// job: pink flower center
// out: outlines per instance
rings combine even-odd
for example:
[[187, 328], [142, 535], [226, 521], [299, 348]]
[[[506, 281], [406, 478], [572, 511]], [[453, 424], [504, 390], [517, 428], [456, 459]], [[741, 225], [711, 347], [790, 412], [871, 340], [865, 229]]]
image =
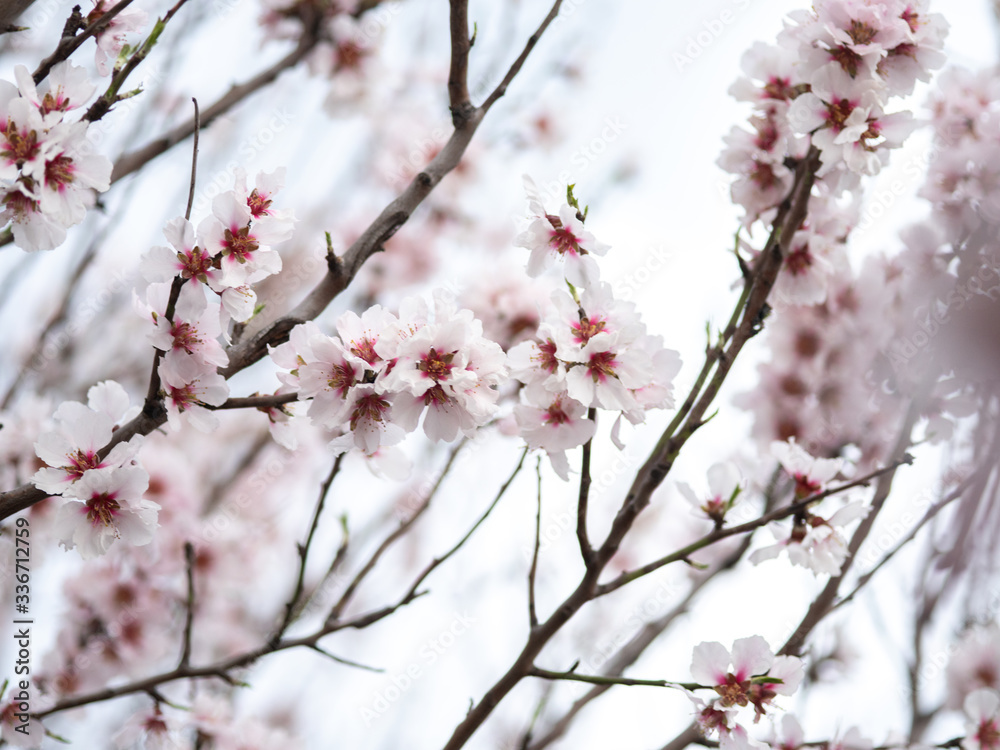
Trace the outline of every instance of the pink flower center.
[[827, 119], [834, 131], [838, 133], [842, 130], [847, 120], [854, 110], [854, 106], [847, 98], [843, 98], [827, 105]]
[[771, 76], [764, 88], [765, 98], [777, 100], [786, 100], [790, 99], [794, 89], [790, 86], [790, 79]]
[[172, 403], [178, 410], [183, 412], [187, 407], [197, 402], [195, 390], [195, 383], [192, 382], [179, 388], [168, 386], [168, 396]]
[[982, 750], [995, 750], [1000, 744], [1000, 731], [995, 720], [991, 718], [982, 720], [976, 733], [976, 737]]
[[750, 179], [762, 189], [768, 189], [776, 185], [778, 181], [771, 164], [765, 163], [754, 158], [754, 165], [750, 174]]
[[333, 364], [331, 368], [330, 375], [327, 382], [330, 388], [339, 392], [342, 397], [346, 396], [347, 390], [354, 385], [356, 380], [354, 369], [349, 365], [345, 363], [343, 364]]
[[244, 263], [250, 258], [251, 254], [259, 248], [259, 244], [255, 238], [250, 233], [249, 227], [243, 227], [234, 232], [230, 229], [226, 229], [223, 244], [224, 252], [229, 252], [240, 264]]
[[358, 424], [363, 421], [383, 422], [386, 414], [390, 407], [389, 402], [378, 394], [368, 394], [358, 399], [350, 420], [350, 427], [352, 431], [356, 429]]
[[213, 266], [213, 259], [196, 246], [191, 250], [185, 253], [177, 253], [178, 260], [182, 266], [181, 276], [185, 279], [196, 278], [200, 280], [204, 280], [208, 272]]
[[197, 329], [188, 323], [184, 322], [172, 324], [171, 331], [174, 342], [174, 349], [182, 349], [192, 354], [202, 344], [202, 340]]
[[590, 374], [595, 382], [603, 382], [609, 377], [615, 377], [615, 369], [619, 364], [615, 359], [615, 352], [607, 351], [595, 353], [591, 355], [590, 360], [587, 366]]
[[556, 426], [568, 423], [571, 421], [570, 417], [566, 414], [562, 407], [562, 398], [557, 398], [548, 408], [544, 417], [544, 423], [550, 425]]
[[106, 493], [102, 493], [92, 497], [86, 504], [86, 508], [87, 520], [94, 526], [102, 525], [106, 527], [112, 525], [114, 517], [119, 514], [120, 504], [115, 500], [113, 496]]
[[802, 474], [794, 474], [796, 497], [801, 499], [817, 493], [821, 490], [822, 486], [819, 482], [812, 480], [807, 476]]
[[350, 352], [372, 366], [381, 359], [374, 351], [376, 340], [369, 338], [364, 338], [359, 342], [351, 341]]
[[757, 147], [765, 151], [770, 151], [775, 145], [779, 136], [779, 132], [777, 126], [770, 119], [757, 127], [758, 134], [755, 140]]
[[555, 355], [556, 353], [556, 344], [550, 339], [537, 345], [541, 355], [533, 359], [538, 362], [540, 368], [551, 374], [555, 373], [558, 369], [559, 362]]
[[18, 190], [12, 190], [5, 195], [4, 202], [5, 207], [13, 212], [16, 220], [24, 221], [28, 216], [39, 212], [39, 204]]
[[607, 324], [606, 320], [600, 319], [592, 321], [586, 316], [582, 315], [578, 324], [572, 324], [571, 329], [575, 332], [574, 341], [577, 343], [587, 343], [591, 338], [604, 330]]
[[787, 270], [794, 276], [805, 275], [813, 263], [813, 259], [809, 250], [808, 243], [792, 251], [785, 259], [784, 264]]
[[452, 363], [455, 353], [440, 354], [433, 346], [423, 357], [421, 361], [417, 364], [417, 369], [424, 373], [426, 377], [430, 378], [437, 382], [448, 379], [454, 366]]
[[272, 201], [259, 194], [256, 188], [248, 195], [247, 203], [254, 218], [258, 218], [269, 213], [268, 209], [271, 205]]
[[20, 165], [35, 158], [41, 150], [37, 134], [34, 130], [19, 132], [13, 121], [8, 120], [4, 133], [6, 141], [4, 146], [0, 153], [10, 161]]
[[852, 20], [848, 32], [851, 37], [854, 44], [861, 45], [865, 45], [871, 43], [877, 34], [877, 30], [866, 23], [856, 20]]
[[62, 96], [54, 96], [50, 90], [43, 97], [40, 104], [40, 112], [44, 115], [54, 111], [64, 111], [68, 110], [70, 104], [69, 99]]
[[89, 451], [85, 452], [78, 449], [76, 452], [67, 456], [70, 462], [68, 466], [62, 467], [65, 472], [72, 476], [80, 477], [88, 470], [100, 467], [101, 460], [95, 451]]
[[49, 187], [58, 190], [74, 181], [75, 167], [73, 159], [63, 154], [60, 155], [46, 162], [44, 179], [46, 187]]
[[751, 685], [749, 680], [739, 681], [736, 676], [731, 673], [726, 676], [726, 682], [714, 687], [715, 691], [721, 696], [721, 704], [728, 707], [734, 705], [745, 706], [749, 703], [748, 691]]
[[550, 238], [549, 245], [560, 254], [580, 255], [584, 252], [580, 247], [578, 238], [568, 229], [560, 227], [556, 229], [550, 230]]
[[425, 406], [431, 406], [440, 407], [441, 405], [449, 403], [453, 401], [450, 396], [448, 396], [440, 385], [436, 385], [424, 392], [423, 401]]
[[852, 77], [856, 77], [862, 57], [848, 47], [839, 46], [830, 51], [832, 58], [840, 65], [842, 69]]

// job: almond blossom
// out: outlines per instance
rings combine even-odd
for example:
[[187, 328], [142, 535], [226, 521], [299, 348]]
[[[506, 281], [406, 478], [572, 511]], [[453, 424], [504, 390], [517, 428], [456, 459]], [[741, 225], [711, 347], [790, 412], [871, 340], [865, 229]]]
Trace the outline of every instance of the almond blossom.
[[726, 514], [732, 506], [740, 492], [743, 480], [738, 468], [732, 462], [718, 462], [709, 467], [707, 474], [709, 491], [707, 498], [698, 494], [686, 482], [678, 482], [677, 486], [682, 495], [693, 505], [696, 513], [711, 520], [719, 527], [723, 524]]
[[148, 486], [148, 474], [140, 467], [127, 466], [113, 469], [105, 468], [90, 471], [63, 493], [69, 500], [60, 510], [55, 525], [66, 549], [76, 548], [84, 560], [105, 554], [113, 543], [119, 539], [130, 545], [141, 546], [151, 542], [156, 525], [159, 505], [142, 497]]
[[966, 698], [963, 706], [968, 720], [966, 724], [966, 736], [961, 743], [963, 750], [997, 750], [1000, 746], [1000, 694], [990, 689], [980, 689], [969, 694]]
[[725, 707], [754, 705], [756, 722], [765, 712], [765, 708], [776, 695], [793, 695], [805, 675], [800, 658], [789, 656], [775, 656], [762, 636], [752, 636], [735, 640], [731, 652], [718, 642], [703, 642], [695, 647], [691, 667], [692, 677], [698, 682], [711, 687], [720, 696], [716, 700], [719, 706]]
[[515, 238], [514, 245], [531, 250], [527, 268], [528, 276], [537, 277], [559, 260], [565, 261], [564, 271], [566, 279], [577, 288], [589, 288], [598, 282], [598, 269], [593, 257], [605, 255], [610, 246], [600, 242], [585, 228], [576, 208], [567, 204], [561, 205], [557, 215], [546, 212], [536, 185], [532, 179], [525, 175], [523, 179], [529, 202], [529, 207], [534, 219], [527, 229]]
[[837, 458], [832, 459], [814, 458], [791, 438], [784, 442], [774, 442], [771, 446], [771, 454], [778, 460], [782, 467], [795, 481], [795, 495], [798, 500], [823, 491], [829, 481], [833, 479], [844, 467], [844, 460]]
[[567, 450], [581, 446], [592, 438], [596, 429], [596, 423], [587, 418], [587, 408], [564, 392], [549, 391], [539, 384], [526, 386], [521, 392], [522, 403], [514, 407], [514, 415], [522, 436], [529, 448], [545, 450], [556, 472], [564, 481], [568, 480], [568, 462], [565, 454]]
[[114, 381], [106, 381], [92, 387], [88, 392], [88, 404], [70, 401], [60, 405], [55, 414], [57, 429], [43, 433], [35, 444], [35, 452], [50, 468], [39, 469], [32, 480], [39, 489], [51, 494], [60, 494], [65, 492], [92, 470], [120, 467], [133, 460], [142, 445], [142, 435], [134, 435], [129, 441], [117, 443], [103, 459], [99, 453], [111, 440], [116, 423], [124, 422], [131, 414], [128, 396], [122, 387]]

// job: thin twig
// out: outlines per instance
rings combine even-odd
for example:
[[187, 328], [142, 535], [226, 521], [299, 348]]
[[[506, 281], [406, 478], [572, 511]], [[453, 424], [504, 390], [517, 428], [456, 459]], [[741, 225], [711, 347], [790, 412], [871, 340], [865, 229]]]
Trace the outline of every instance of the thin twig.
[[[132, 0], [120, 0], [98, 19], [89, 25], [81, 32], [73, 36], [63, 36], [52, 55], [41, 62], [39, 66], [33, 74], [33, 80], [37, 87], [55, 65], [65, 60], [88, 39], [104, 30], [118, 14], [134, 1]], [[73, 20], [71, 16], [70, 22], [66, 23], [69, 29]]]
[[198, 102], [196, 98], [192, 96], [192, 101], [194, 108], [194, 124], [195, 124], [193, 141], [191, 175], [190, 180], [188, 200], [185, 213], [185, 219], [189, 221], [191, 217], [193, 206], [195, 192], [197, 168], [197, 163], [199, 148], [200, 120], [200, 114]]
[[542, 497], [541, 456], [539, 456], [536, 464], [537, 486], [537, 503], [534, 544], [532, 558], [528, 576], [528, 592], [529, 626], [533, 628], [537, 626], [538, 622], [536, 609], [535, 588], [535, 582], [540, 544], [540, 532]]
[[[587, 527], [588, 504], [590, 487], [592, 482], [591, 473], [591, 453], [593, 437], [583, 444], [580, 482], [579, 485], [576, 533], [582, 558], [585, 566], [589, 567], [593, 564], [594, 552], [589, 539]], [[597, 413], [595, 407], [590, 407], [586, 419], [596, 423]]]
[[292, 594], [286, 604], [283, 619], [270, 638], [268, 643], [276, 645], [291, 623], [303, 590], [305, 574], [310, 550], [314, 536], [318, 526], [329, 490], [340, 470], [342, 461], [345, 454], [341, 453], [335, 460], [328, 475], [321, 485], [315, 509], [305, 542], [297, 545], [297, 550], [300, 560], [298, 571]]
[[899, 466], [912, 463], [912, 459], [907, 455], [889, 466], [876, 470], [859, 478], [815, 494], [784, 507], [764, 514], [757, 518], [739, 525], [717, 529], [686, 546], [676, 551], [634, 570], [623, 573], [614, 579], [597, 587], [596, 596], [604, 596], [635, 580], [651, 573], [668, 564], [687, 560], [691, 554], [730, 536], [751, 532], [774, 521], [789, 517], [828, 497], [838, 494], [858, 486], [867, 486], [873, 479], [895, 472]]
[[188, 667], [191, 653], [194, 612], [196, 603], [195, 596], [194, 573], [195, 561], [195, 551], [192, 543], [188, 540], [184, 546], [187, 586], [186, 615], [183, 638], [182, 652], [178, 668], [183, 669]]
[[680, 688], [691, 690], [705, 687], [697, 683], [691, 683], [662, 680], [654, 680], [579, 674], [575, 672], [557, 672], [534, 667], [528, 672], [528, 676], [549, 680], [582, 682], [590, 684], [611, 686], [613, 685]]
[[337, 602], [331, 609], [326, 619], [328, 625], [337, 622], [356, 591], [366, 577], [375, 567], [385, 552], [414, 525], [427, 509], [450, 471], [459, 452], [468, 440], [464, 439], [451, 448], [448, 457], [440, 474], [426, 496], [410, 516], [400, 522], [399, 526], [387, 536], [358, 572], [349, 584]]

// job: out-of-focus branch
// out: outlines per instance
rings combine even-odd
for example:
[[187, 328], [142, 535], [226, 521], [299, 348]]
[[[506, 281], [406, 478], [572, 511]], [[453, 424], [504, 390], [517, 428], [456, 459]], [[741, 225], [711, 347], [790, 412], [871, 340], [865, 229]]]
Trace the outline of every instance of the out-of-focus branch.
[[468, 86], [468, 65], [471, 46], [468, 24], [468, 0], [450, 0], [451, 11], [450, 16], [451, 57], [448, 87], [450, 106], [453, 124], [456, 129], [461, 127], [474, 111], [469, 95]]

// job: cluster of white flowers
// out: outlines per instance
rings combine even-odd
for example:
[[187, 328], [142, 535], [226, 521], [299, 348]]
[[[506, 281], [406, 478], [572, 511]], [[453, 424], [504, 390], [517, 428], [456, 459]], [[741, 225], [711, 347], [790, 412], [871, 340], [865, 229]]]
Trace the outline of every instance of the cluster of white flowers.
[[[793, 564], [808, 568], [819, 574], [839, 575], [847, 554], [847, 542], [839, 528], [867, 515], [869, 509], [862, 501], [847, 503], [827, 519], [805, 508], [794, 516], [791, 531], [786, 531], [781, 524], [772, 524], [768, 527], [778, 542], [755, 551], [748, 559], [755, 564], [777, 557], [784, 550]], [[828, 484], [843, 468], [844, 460], [814, 458], [793, 440], [772, 443], [772, 454], [795, 483], [795, 501], [806, 499], [825, 490]]]
[[[581, 292], [556, 291], [553, 295], [554, 313], [542, 321], [534, 338], [516, 345], [508, 352], [512, 376], [525, 385], [515, 415], [529, 446], [546, 450], [557, 472], [565, 479], [568, 473], [565, 450], [584, 444], [594, 434], [595, 424], [587, 418], [587, 410], [593, 408], [616, 412], [633, 424], [644, 422], [646, 410], [673, 407], [672, 382], [681, 365], [678, 353], [664, 348], [662, 338], [648, 334], [632, 303], [614, 300], [610, 285], [598, 283]], [[614, 436], [617, 442], [617, 421]]]
[[332, 447], [339, 452], [355, 448], [370, 456], [401, 441], [405, 434], [416, 429], [423, 415], [423, 430], [431, 440], [454, 440], [460, 431], [468, 436], [496, 413], [497, 387], [507, 376], [503, 349], [483, 336], [482, 325], [469, 310], [459, 310], [448, 294], [436, 293], [432, 307], [420, 298], [407, 298], [396, 316], [377, 304], [360, 316], [348, 311], [336, 323], [338, 336], [328, 336], [312, 321], [292, 330], [289, 342], [272, 350], [273, 361], [290, 372], [278, 375], [285, 386], [298, 392], [300, 399], [312, 399], [307, 415], [314, 423], [346, 433], [333, 441]]
[[942, 47], [948, 25], [939, 14], [927, 14], [925, 1], [883, 0], [826, 0], [814, 3], [812, 10], [795, 12], [774, 46], [757, 42], [742, 58], [745, 75], [730, 88], [735, 98], [752, 103], [757, 111], [750, 119], [751, 131], [735, 126], [726, 139], [727, 146], [717, 163], [737, 178], [732, 188], [733, 200], [745, 209], [744, 223], [749, 228], [759, 219], [769, 223], [792, 186], [794, 165], [814, 146], [820, 151], [821, 165], [807, 223], [796, 233], [773, 296], [782, 304], [811, 305], [824, 302], [834, 269], [847, 263], [840, 246], [853, 219], [844, 222], [835, 199], [858, 188], [861, 175], [876, 175], [887, 161], [889, 150], [899, 147], [916, 125], [910, 112], [885, 113], [890, 99], [912, 93], [916, 80], [929, 80], [931, 70], [943, 65]]
[[753, 707], [755, 724], [764, 715], [777, 695], [793, 695], [804, 678], [804, 669], [800, 659], [790, 656], [775, 656], [762, 636], [753, 636], [736, 640], [731, 652], [718, 642], [704, 642], [695, 647], [691, 667], [691, 675], [702, 687], [713, 689], [717, 696], [708, 702], [693, 693], [689, 694], [696, 707], [696, 720], [705, 736], [717, 736], [722, 750], [748, 750], [752, 748], [768, 748], [766, 744], [750, 740], [746, 730], [737, 720], [741, 708]]
[[[257, 298], [252, 285], [281, 270], [281, 257], [270, 245], [290, 239], [295, 221], [291, 213], [272, 208], [273, 197], [283, 185], [284, 169], [257, 176], [255, 189], [248, 190], [243, 170], [237, 172], [235, 189], [215, 197], [212, 214], [201, 221], [196, 231], [190, 221], [180, 217], [169, 222], [163, 232], [172, 247], [153, 247], [143, 260], [143, 274], [150, 283], [144, 304], [136, 302], [141, 312], [150, 315], [156, 326], [150, 336], [155, 347], [165, 353], [158, 370], [164, 393], [171, 426], [179, 426], [182, 414], [201, 430], [212, 430], [218, 421], [203, 405], [220, 405], [228, 395], [228, 385], [216, 369], [229, 362], [217, 339], [227, 331], [229, 321], [245, 322], [254, 315]], [[178, 276], [183, 282], [172, 317], [166, 316], [172, 284]], [[206, 286], [210, 297], [220, 300], [209, 305]]]
[[55, 530], [67, 549], [76, 548], [85, 560], [105, 553], [117, 538], [134, 545], [149, 544], [156, 526], [159, 506], [143, 497], [148, 484], [148, 473], [137, 463], [136, 456], [143, 442], [142, 435], [135, 435], [129, 441], [118, 443], [103, 459], [98, 452], [111, 441], [113, 430], [136, 414], [137, 407], [130, 408], [128, 395], [119, 383], [106, 381], [94, 386], [88, 391], [88, 403], [64, 402], [55, 413], [56, 429], [42, 434], [35, 444], [36, 454], [49, 466], [39, 470], [33, 477], [34, 484], [44, 492], [69, 499], [60, 509]]
[[15, 68], [16, 85], [0, 80], [0, 187], [3, 207], [0, 223], [10, 222], [15, 242], [25, 251], [51, 250], [65, 241], [67, 228], [81, 222], [94, 200], [94, 191], [104, 192], [109, 188], [112, 164], [105, 156], [95, 153], [87, 135], [89, 124], [85, 121], [70, 121], [68, 114], [86, 104], [96, 89], [89, 81], [85, 70], [66, 61], [53, 67], [48, 77], [48, 88], [43, 94], [38, 91], [30, 73], [23, 65]]

